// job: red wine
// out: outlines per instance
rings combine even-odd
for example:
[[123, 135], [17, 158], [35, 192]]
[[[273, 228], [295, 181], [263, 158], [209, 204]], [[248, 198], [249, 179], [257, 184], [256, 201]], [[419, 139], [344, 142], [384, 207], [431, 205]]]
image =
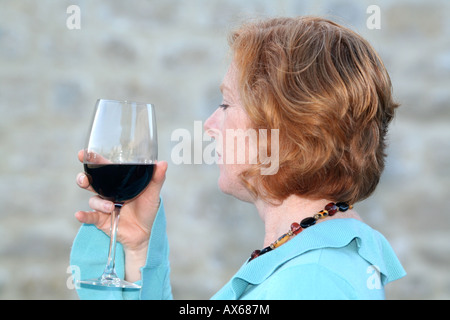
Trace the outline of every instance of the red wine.
[[105, 199], [118, 203], [133, 199], [137, 196], [145, 189], [152, 178], [154, 169], [154, 164], [84, 164], [84, 169], [91, 185], [96, 192]]

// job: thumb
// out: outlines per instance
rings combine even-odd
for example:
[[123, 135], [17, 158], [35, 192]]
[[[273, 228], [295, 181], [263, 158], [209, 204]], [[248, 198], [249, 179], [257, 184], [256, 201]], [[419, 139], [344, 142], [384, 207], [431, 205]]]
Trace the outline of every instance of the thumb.
[[155, 165], [155, 167], [152, 179], [144, 192], [145, 193], [150, 196], [151, 195], [158, 198], [159, 201], [159, 195], [165, 180], [168, 166], [168, 163], [165, 161], [158, 161]]
[[166, 173], [168, 168], [168, 163], [165, 161], [159, 161], [156, 163], [155, 170], [155, 171], [151, 182], [157, 185], [163, 186], [162, 185], [164, 182], [166, 177]]

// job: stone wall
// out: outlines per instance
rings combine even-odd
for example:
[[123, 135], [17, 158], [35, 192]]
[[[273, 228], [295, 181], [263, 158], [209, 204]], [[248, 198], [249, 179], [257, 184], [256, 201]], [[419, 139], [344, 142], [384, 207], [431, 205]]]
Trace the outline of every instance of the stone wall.
[[[0, 0], [0, 204], [0, 299], [78, 299], [68, 280], [69, 254], [72, 241], [79, 226], [73, 216], [75, 211], [87, 208], [88, 192], [78, 189], [74, 181], [77, 173], [82, 169], [76, 158], [77, 151], [82, 148], [95, 101], [99, 98], [149, 101], [157, 106], [160, 158], [169, 161], [169, 171], [163, 192], [166, 208], [171, 249], [172, 281], [175, 298], [207, 299], [227, 281], [253, 249], [261, 246], [263, 226], [253, 207], [221, 194], [217, 187], [218, 169], [211, 165], [174, 165], [171, 161], [171, 132], [180, 127], [193, 132], [194, 121], [204, 121], [221, 101], [218, 86], [227, 67], [227, 34], [232, 27], [246, 18], [279, 15], [325, 15], [351, 26], [369, 40], [380, 53], [390, 71], [397, 99], [402, 105], [392, 126], [387, 169], [374, 196], [356, 206], [365, 221], [387, 236], [408, 272], [409, 276], [387, 287], [387, 297], [393, 299], [450, 299], [450, 293], [450, 217], [445, 208], [450, 195], [450, 19], [450, 2], [445, 0], [415, 1], [374, 1], [218, 0], [162, 1]], [[365, 25], [369, 15], [365, 10], [372, 4], [379, 5], [381, 17], [381, 29], [370, 29]], [[66, 11], [70, 5], [80, 6], [80, 29], [69, 29], [66, 23], [69, 15]]]

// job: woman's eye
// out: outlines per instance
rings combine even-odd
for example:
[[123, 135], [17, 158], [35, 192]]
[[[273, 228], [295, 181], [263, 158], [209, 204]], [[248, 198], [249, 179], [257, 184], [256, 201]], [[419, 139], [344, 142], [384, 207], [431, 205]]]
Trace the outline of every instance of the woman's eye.
[[225, 110], [226, 109], [230, 106], [226, 104], [220, 104], [219, 107]]

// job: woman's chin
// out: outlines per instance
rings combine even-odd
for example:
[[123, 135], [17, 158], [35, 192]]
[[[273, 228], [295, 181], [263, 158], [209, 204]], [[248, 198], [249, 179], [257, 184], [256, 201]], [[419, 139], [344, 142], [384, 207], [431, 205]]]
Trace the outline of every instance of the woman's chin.
[[249, 202], [253, 202], [253, 198], [251, 194], [240, 181], [231, 181], [226, 177], [225, 177], [221, 174], [219, 177], [218, 182], [218, 186], [221, 191], [225, 194], [232, 196], [242, 201]]

